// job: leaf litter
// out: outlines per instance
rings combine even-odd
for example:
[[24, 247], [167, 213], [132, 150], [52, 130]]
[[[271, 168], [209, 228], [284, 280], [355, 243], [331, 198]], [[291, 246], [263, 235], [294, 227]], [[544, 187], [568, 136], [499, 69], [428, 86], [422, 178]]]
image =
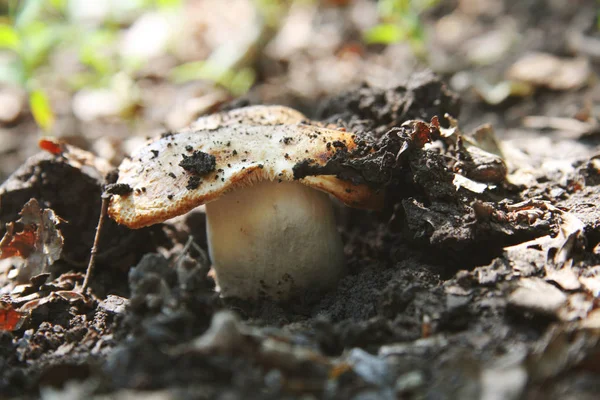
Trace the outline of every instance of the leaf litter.
[[[127, 290], [120, 295], [86, 297], [75, 290], [84, 275], [80, 272], [35, 275], [25, 284], [8, 283], [13, 310], [29, 314], [9, 340], [1, 361], [17, 371], [29, 362], [42, 390], [57, 390], [69, 376], [68, 363], [79, 363], [91, 372], [69, 379], [82, 384], [80, 391], [120, 393], [125, 389], [154, 390], [167, 396], [228, 393], [239, 397], [259, 387], [268, 396], [302, 396], [349, 398], [358, 395], [392, 398], [404, 395], [436, 396], [443, 393], [460, 398], [518, 398], [527, 391], [540, 390], [546, 379], [568, 376], [578, 369], [589, 370], [594, 364], [598, 343], [596, 305], [593, 291], [597, 256], [592, 251], [597, 244], [598, 229], [593, 208], [572, 207], [569, 198], [595, 192], [592, 169], [567, 169], [556, 183], [517, 186], [508, 179], [520, 171], [510, 152], [491, 134], [463, 134], [457, 126], [444, 125], [436, 120], [442, 84], [434, 80], [423, 83], [439, 89], [422, 107], [424, 120], [400, 124], [372, 137], [369, 130], [379, 122], [357, 118], [375, 103], [362, 101], [355, 114], [332, 116], [340, 125], [353, 126], [375, 148], [358, 163], [336, 165], [341, 172], [351, 167], [386, 190], [389, 198], [382, 213], [374, 214], [352, 210], [341, 220], [350, 273], [331, 294], [305, 298], [288, 305], [266, 301], [256, 304], [220, 299], [214, 290], [201, 235], [196, 246], [184, 246], [192, 218], [169, 222], [162, 228], [172, 245], [156, 246], [128, 271]], [[4, 374], [1, 383], [12, 390], [35, 392], [37, 387], [22, 387], [15, 375]], [[563, 200], [549, 202], [542, 195], [558, 186], [565, 194]], [[487, 187], [482, 191], [454, 184], [457, 176]], [[568, 181], [582, 173], [590, 183], [579, 188]], [[96, 285], [112, 286], [115, 281], [99, 276]], [[104, 276], [124, 277], [114, 265]], [[92, 358], [101, 362], [102, 374], [94, 372]], [[355, 95], [368, 98], [370, 90], [362, 88]], [[52, 154], [53, 163], [60, 162], [61, 154]], [[91, 387], [90, 375], [100, 380]], [[395, 104], [393, 110], [412, 110]], [[96, 180], [97, 195], [103, 182]]]
[[0, 259], [11, 257], [19, 257], [25, 261], [18, 271], [21, 280], [26, 279], [31, 276], [47, 272], [49, 267], [61, 257], [64, 239], [58, 227], [61, 222], [52, 209], [42, 209], [34, 197], [26, 203], [20, 213], [20, 218], [16, 221], [7, 224], [4, 236], [0, 242]]

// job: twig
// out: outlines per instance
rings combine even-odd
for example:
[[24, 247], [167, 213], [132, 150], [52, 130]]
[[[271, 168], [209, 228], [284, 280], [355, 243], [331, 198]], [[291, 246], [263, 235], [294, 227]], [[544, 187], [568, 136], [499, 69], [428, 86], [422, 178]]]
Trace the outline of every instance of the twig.
[[106, 215], [108, 211], [108, 206], [110, 201], [111, 195], [109, 194], [103, 194], [102, 199], [102, 203], [101, 210], [95, 234], [93, 245], [90, 253], [90, 257], [86, 273], [81, 290], [84, 294], [87, 288], [95, 265], [96, 257], [98, 250], [99, 240], [103, 226]]
[[174, 263], [178, 267], [180, 263], [181, 262], [188, 251], [194, 240], [193, 235], [190, 235], [186, 243], [180, 253], [177, 257]]
[[188, 252], [190, 248], [194, 248], [199, 254], [201, 266], [205, 267], [209, 266], [209, 260], [205, 250], [203, 250], [194, 240], [194, 236], [190, 235], [187, 241], [174, 263], [177, 267], [181, 263], [184, 257]]

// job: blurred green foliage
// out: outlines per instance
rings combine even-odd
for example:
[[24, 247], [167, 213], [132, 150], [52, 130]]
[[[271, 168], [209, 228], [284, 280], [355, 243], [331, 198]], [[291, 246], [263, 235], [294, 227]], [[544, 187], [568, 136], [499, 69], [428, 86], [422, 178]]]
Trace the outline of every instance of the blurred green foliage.
[[[51, 131], [54, 120], [51, 104], [45, 91], [43, 79], [40, 78], [54, 51], [58, 49], [71, 49], [75, 51], [83, 68], [81, 72], [61, 78], [67, 79], [67, 84], [74, 90], [84, 87], [108, 86], [112, 77], [120, 71], [134, 73], [139, 66], [107, 50], [114, 46], [119, 37], [120, 25], [119, 21], [109, 18], [98, 25], [87, 25], [70, 17], [68, 0], [5, 0], [0, 5], [0, 81], [24, 87], [29, 95], [29, 103], [32, 114], [40, 127], [47, 131]], [[169, 9], [181, 6], [182, 0], [129, 0], [127, 2], [128, 11], [140, 13], [150, 9]]]
[[38, 124], [42, 129], [46, 131], [50, 131], [54, 123], [55, 118], [50, 105], [48, 99], [46, 95], [43, 91], [39, 90], [34, 90], [30, 92], [29, 98], [30, 108], [35, 119]]
[[380, 19], [381, 23], [367, 31], [364, 36], [364, 40], [370, 44], [390, 44], [402, 41], [408, 41], [417, 55], [422, 56], [424, 52], [425, 37], [424, 28], [421, 18], [422, 13], [438, 4], [440, 0], [379, 0], [377, 4]]
[[274, 26], [278, 26], [281, 20], [285, 15], [287, 8], [291, 4], [299, 0], [253, 0], [255, 6], [257, 10], [265, 21], [267, 25]]
[[[116, 76], [127, 77], [136, 90], [135, 74], [143, 65], [143, 61], [124, 56], [117, 50], [124, 28], [130, 25], [136, 17], [150, 10], [172, 10], [182, 6], [183, 0], [114, 0], [110, 7], [115, 6], [119, 11], [112, 10], [99, 22], [90, 22], [73, 17], [72, 5], [79, 0], [0, 0], [0, 81], [22, 86], [28, 93], [31, 112], [39, 126], [46, 131], [51, 131], [55, 118], [46, 92], [49, 80], [59, 81], [74, 92], [83, 88], [101, 88], [114, 87]], [[253, 61], [277, 30], [292, 4], [303, 2], [314, 4], [317, 0], [252, 0], [256, 8], [257, 28], [241, 46], [225, 46], [216, 49], [206, 60], [189, 62], [173, 67], [168, 78], [176, 84], [199, 79], [212, 81], [237, 96], [247, 92], [254, 83], [256, 78]], [[380, 24], [367, 31], [363, 39], [368, 43], [389, 44], [408, 40], [417, 55], [424, 53], [424, 29], [421, 20], [422, 13], [437, 4], [440, 0], [379, 0], [377, 4], [380, 20]], [[63, 76], [53, 59], [54, 54], [64, 54], [64, 50], [68, 50], [77, 57], [80, 68]]]
[[231, 68], [222, 68], [216, 63], [208, 61], [199, 61], [189, 62], [178, 66], [172, 69], [170, 75], [171, 81], [175, 83], [182, 83], [200, 79], [212, 81], [227, 89], [235, 96], [241, 95], [247, 92], [253, 84], [255, 80], [255, 72], [253, 68], [247, 67], [238, 70]]
[[48, 2], [28, 0], [22, 3], [14, 1], [8, 1], [7, 13], [0, 25], [0, 49], [13, 53], [11, 57], [7, 57], [0, 66], [0, 81], [8, 82], [22, 86], [28, 91], [30, 107], [36, 121], [42, 129], [48, 130], [52, 128], [54, 117], [47, 97], [35, 78], [36, 69], [45, 62], [51, 50], [60, 40], [64, 30], [62, 26], [55, 27], [43, 21], [39, 18], [45, 7], [52, 8], [51, 13], [58, 12], [58, 7], [64, 6], [63, 1], [53, 0]]
[[282, 21], [292, 4], [301, 2], [312, 3], [316, 0], [252, 0], [256, 11], [255, 20], [255, 32], [249, 32], [244, 43], [238, 43], [224, 44], [213, 52], [207, 60], [189, 62], [176, 67], [171, 72], [170, 77], [173, 82], [180, 83], [200, 79], [212, 81], [223, 87], [235, 96], [243, 95], [251, 88], [256, 79], [254, 65], [257, 57], [262, 51], [265, 46], [278, 30]]
[[[54, 79], [62, 79], [73, 92], [83, 88], [112, 87], [115, 76], [124, 74], [132, 78], [142, 65], [143, 61], [121, 55], [116, 50], [123, 28], [134, 20], [122, 21], [110, 14], [100, 23], [87, 24], [72, 17], [70, 7], [74, 0], [0, 0], [0, 81], [18, 85], [26, 89], [32, 114], [40, 127], [47, 131], [51, 130], [55, 118], [44, 87], [47, 83], [49, 66], [53, 53], [68, 49], [75, 52], [82, 67], [72, 74], [63, 77], [56, 71], [49, 71]], [[255, 72], [251, 65], [235, 59], [236, 55], [226, 55], [228, 49], [218, 49], [206, 61], [187, 62], [172, 69], [169, 77], [175, 84], [200, 79], [210, 80], [223, 87], [234, 95], [240, 95], [248, 91], [255, 81]], [[311, 0], [254, 0], [261, 24], [275, 30], [290, 4], [296, 1], [315, 1]], [[114, 1], [131, 15], [139, 15], [148, 10], [171, 10], [182, 6], [183, 0], [123, 0], [119, 3]], [[256, 49], [249, 48], [249, 55]]]

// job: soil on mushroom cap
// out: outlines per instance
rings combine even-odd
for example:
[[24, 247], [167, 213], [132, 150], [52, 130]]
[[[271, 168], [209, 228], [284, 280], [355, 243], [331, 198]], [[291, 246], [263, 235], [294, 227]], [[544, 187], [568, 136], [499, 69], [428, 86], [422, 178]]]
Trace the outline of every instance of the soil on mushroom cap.
[[213, 155], [200, 151], [194, 151], [192, 155], [190, 156], [183, 154], [182, 155], [183, 160], [179, 164], [183, 169], [190, 173], [200, 176], [206, 174], [215, 170], [216, 166], [216, 159]]

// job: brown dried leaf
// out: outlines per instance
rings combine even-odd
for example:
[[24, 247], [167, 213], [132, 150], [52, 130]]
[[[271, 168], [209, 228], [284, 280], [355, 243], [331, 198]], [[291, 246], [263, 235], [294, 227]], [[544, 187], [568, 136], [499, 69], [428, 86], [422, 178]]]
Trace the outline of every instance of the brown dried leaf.
[[0, 259], [11, 257], [20, 257], [24, 259], [28, 258], [30, 254], [34, 251], [36, 240], [37, 242], [36, 233], [36, 227], [29, 225], [24, 226], [21, 231], [15, 232], [15, 224], [11, 222], [6, 225], [6, 232], [0, 244]]
[[60, 221], [52, 209], [42, 209], [36, 199], [32, 199], [23, 206], [20, 213], [21, 218], [15, 222], [7, 223], [6, 232], [0, 243], [0, 259], [17, 256], [26, 260], [26, 270], [33, 274], [42, 272], [60, 258], [64, 241], [60, 231], [57, 227]]
[[38, 143], [39, 148], [52, 154], [61, 156], [74, 168], [79, 169], [89, 174], [96, 175], [98, 172], [102, 178], [108, 174], [113, 168], [108, 161], [89, 152], [68, 144], [55, 138], [46, 137], [41, 139]]
[[10, 303], [4, 301], [0, 301], [0, 331], [13, 331], [19, 329], [25, 319], [26, 314], [19, 312], [14, 309]]

